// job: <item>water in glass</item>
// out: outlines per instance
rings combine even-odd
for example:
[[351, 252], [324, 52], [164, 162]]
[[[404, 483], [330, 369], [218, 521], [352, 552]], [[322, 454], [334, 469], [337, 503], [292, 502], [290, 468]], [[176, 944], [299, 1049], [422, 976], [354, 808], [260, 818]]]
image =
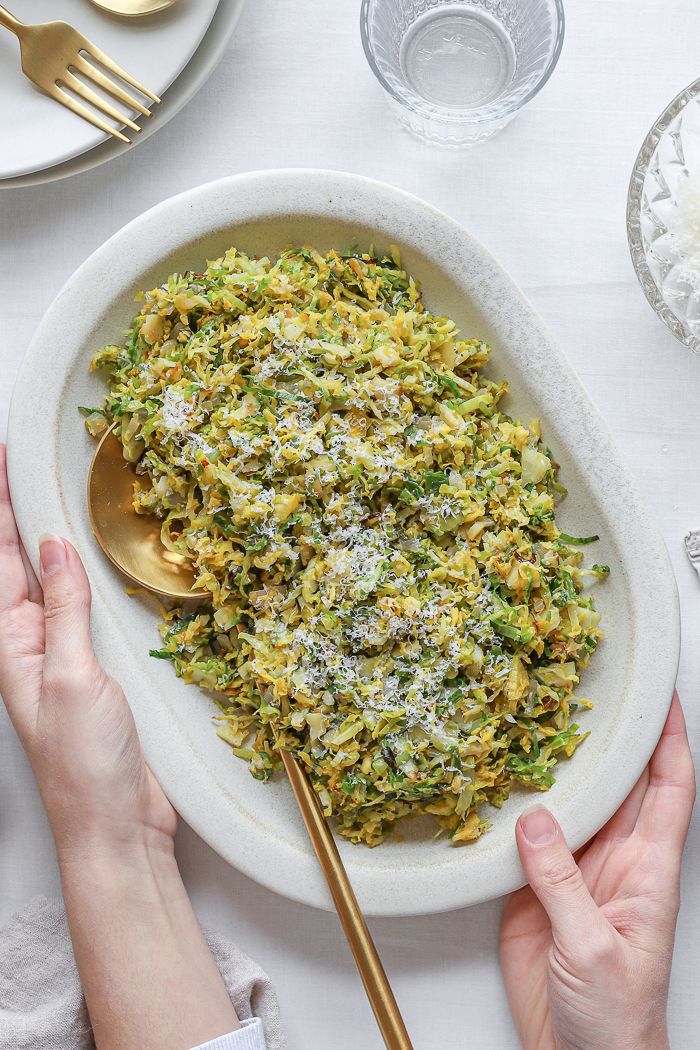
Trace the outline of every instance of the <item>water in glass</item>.
[[420, 137], [446, 145], [463, 145], [482, 140], [501, 128], [545, 84], [557, 61], [562, 42], [564, 22], [562, 0], [362, 0], [362, 41], [370, 64], [388, 94], [401, 121]]

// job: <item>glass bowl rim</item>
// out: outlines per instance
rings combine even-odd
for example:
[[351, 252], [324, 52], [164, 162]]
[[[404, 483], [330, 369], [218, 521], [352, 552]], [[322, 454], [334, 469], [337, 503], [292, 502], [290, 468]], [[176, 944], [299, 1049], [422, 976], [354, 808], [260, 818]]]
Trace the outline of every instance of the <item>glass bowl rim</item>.
[[549, 80], [559, 60], [563, 45], [566, 23], [564, 5], [564, 0], [550, 0], [554, 9], [555, 29], [553, 46], [546, 65], [538, 79], [522, 98], [515, 98], [502, 107], [487, 106], [482, 109], [471, 111], [473, 115], [450, 116], [440, 112], [439, 108], [429, 103], [421, 104], [420, 100], [415, 101], [399, 94], [392, 86], [381, 71], [376, 61], [369, 33], [369, 17], [370, 7], [378, 0], [362, 0], [360, 15], [361, 38], [364, 52], [371, 69], [377, 79], [386, 92], [403, 107], [423, 117], [452, 126], [480, 124], [496, 120], [506, 120], [535, 97]]
[[641, 232], [641, 213], [644, 187], [650, 164], [662, 137], [672, 123], [691, 101], [700, 98], [700, 77], [680, 91], [665, 108], [654, 122], [645, 137], [635, 160], [629, 180], [626, 213], [626, 225], [628, 246], [634, 270], [645, 297], [657, 315], [680, 342], [696, 354], [700, 354], [700, 339], [694, 336], [682, 319], [671, 309], [661, 293], [657, 282], [648, 265]]

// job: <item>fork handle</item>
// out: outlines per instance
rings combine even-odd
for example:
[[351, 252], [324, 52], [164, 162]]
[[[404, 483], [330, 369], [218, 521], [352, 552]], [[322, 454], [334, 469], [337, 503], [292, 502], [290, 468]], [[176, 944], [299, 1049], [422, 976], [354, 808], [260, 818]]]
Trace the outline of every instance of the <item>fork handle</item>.
[[19, 37], [24, 26], [24, 24], [14, 17], [7, 9], [0, 5], [0, 23]]

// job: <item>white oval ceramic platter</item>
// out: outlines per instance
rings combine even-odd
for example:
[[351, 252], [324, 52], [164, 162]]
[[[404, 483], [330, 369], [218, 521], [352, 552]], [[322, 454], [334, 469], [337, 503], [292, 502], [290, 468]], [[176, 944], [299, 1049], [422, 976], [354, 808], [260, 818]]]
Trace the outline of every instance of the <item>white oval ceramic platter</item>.
[[[162, 96], [185, 67], [197, 49], [210, 24], [220, 0], [181, 0], [171, 8], [154, 15], [135, 19], [113, 16], [83, 0], [61, 0], [58, 11], [55, 0], [15, 0], [9, 4], [15, 17], [26, 23], [40, 23], [58, 19], [69, 23], [158, 96]], [[38, 91], [21, 71], [18, 40], [10, 32], [0, 27], [0, 90], [4, 112], [13, 116], [0, 127], [0, 180], [46, 169], [75, 157], [110, 139], [106, 134]], [[128, 133], [128, 138], [139, 139], [138, 133]]]
[[[244, 174], [203, 186], [166, 201], [133, 221], [93, 254], [71, 278], [40, 323], [17, 382], [10, 418], [9, 460], [12, 495], [24, 543], [34, 558], [40, 533], [48, 529], [68, 535], [84, 557], [94, 589], [94, 632], [99, 656], [125, 688], [134, 711], [148, 761], [178, 810], [197, 832], [228, 861], [270, 889], [310, 905], [329, 908], [331, 902], [286, 781], [278, 776], [267, 786], [256, 781], [216, 735], [211, 719], [215, 708], [202, 692], [177, 680], [169, 664], [148, 658], [148, 648], [159, 645], [153, 604], [125, 594], [125, 582], [102, 555], [91, 534], [85, 499], [86, 476], [93, 446], [75, 406], [99, 402], [104, 387], [87, 366], [94, 348], [118, 340], [133, 316], [135, 292], [161, 283], [172, 271], [196, 270], [234, 244], [246, 252], [273, 254], [288, 244], [313, 243], [318, 249], [399, 245], [405, 265], [421, 281], [427, 305], [456, 319], [464, 333], [486, 339], [495, 347], [489, 374], [510, 379], [506, 408], [521, 419], [542, 418], [544, 436], [562, 465], [561, 479], [570, 491], [559, 511], [559, 524], [572, 534], [601, 534], [593, 559], [611, 565], [611, 578], [596, 589], [607, 637], [583, 678], [579, 693], [594, 700], [595, 709], [578, 720], [592, 734], [572, 759], [557, 766], [557, 783], [545, 798], [561, 822], [573, 848], [585, 843], [617, 809], [647, 762], [663, 726], [677, 670], [679, 635], [677, 593], [667, 554], [644, 505], [601, 420], [549, 333], [516, 286], [479, 242], [448, 217], [418, 199], [389, 186], [350, 174], [299, 169]], [[426, 819], [406, 825], [404, 841], [390, 841], [373, 850], [341, 842], [341, 851], [361, 903], [367, 914], [420, 914], [466, 906], [509, 892], [524, 882], [513, 838], [515, 821], [534, 796], [522, 789], [499, 811], [488, 811], [494, 826], [475, 844], [459, 847], [432, 838], [436, 826]]]

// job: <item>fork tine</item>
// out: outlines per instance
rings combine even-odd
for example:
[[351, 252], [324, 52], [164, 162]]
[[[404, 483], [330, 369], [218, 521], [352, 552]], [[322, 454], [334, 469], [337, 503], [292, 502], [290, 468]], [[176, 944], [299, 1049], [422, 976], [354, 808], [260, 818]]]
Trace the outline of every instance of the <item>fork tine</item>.
[[113, 96], [141, 114], [150, 117], [151, 112], [143, 103], [123, 89], [120, 85], [106, 76], [81, 54], [77, 56], [74, 67], [86, 77], [101, 87]]
[[120, 111], [92, 89], [70, 71], [66, 71], [59, 83], [81, 97], [84, 101], [88, 102], [121, 125], [126, 125], [136, 132], [140, 132], [140, 128], [131, 118]]
[[89, 56], [98, 61], [108, 69], [147, 97], [151, 98], [154, 102], [160, 104], [162, 100], [123, 69], [108, 56], [91, 42], [86, 41], [86, 45], [84, 49]]
[[55, 84], [45, 90], [54, 99], [62, 104], [81, 117], [101, 130], [130, 145], [132, 141], [118, 130], [100, 118], [91, 110], [74, 99], [70, 94]]

